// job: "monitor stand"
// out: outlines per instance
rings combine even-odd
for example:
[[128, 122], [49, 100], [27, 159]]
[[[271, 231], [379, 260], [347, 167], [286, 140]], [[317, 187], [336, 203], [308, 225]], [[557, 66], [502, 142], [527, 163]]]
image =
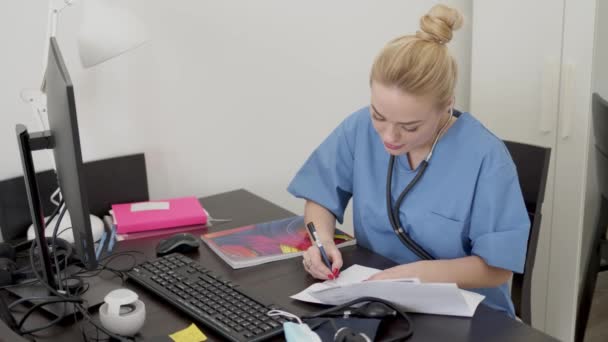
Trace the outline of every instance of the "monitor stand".
[[[32, 154], [33, 151], [54, 148], [54, 140], [50, 131], [29, 133], [24, 125], [16, 125], [16, 132], [22, 164], [26, 191], [28, 203], [36, 238], [36, 250], [38, 265], [36, 270], [40, 275], [42, 280], [52, 289], [59, 290], [58, 278], [52, 265], [48, 242], [45, 233], [45, 225], [42, 205], [39, 196], [39, 191]], [[120, 278], [113, 283], [97, 276], [83, 279], [88, 288], [81, 298], [87, 301], [86, 305], [90, 308], [96, 308], [103, 300], [106, 294], [116, 288], [122, 287]], [[55, 295], [43, 284], [30, 284], [32, 285], [15, 286], [7, 289], [20, 298], [46, 297]], [[73, 313], [77, 311], [73, 304], [67, 303], [58, 303], [41, 306], [42, 310], [57, 318], [74, 317]], [[91, 259], [84, 262], [85, 268], [91, 271], [98, 269], [98, 263], [96, 259]], [[62, 277], [83, 270], [78, 267], [68, 267], [62, 271]], [[91, 252], [94, 246], [88, 246], [89, 250], [84, 252]], [[30, 303], [36, 304], [41, 301], [30, 301]], [[91, 253], [86, 253], [81, 257], [85, 257]]]

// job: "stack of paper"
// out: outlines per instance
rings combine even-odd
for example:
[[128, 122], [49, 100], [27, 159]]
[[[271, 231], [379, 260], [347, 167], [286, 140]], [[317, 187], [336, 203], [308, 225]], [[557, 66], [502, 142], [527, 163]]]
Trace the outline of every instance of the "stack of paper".
[[472, 317], [478, 305], [486, 297], [476, 293], [460, 289], [454, 283], [422, 283], [415, 279], [404, 279], [365, 281], [372, 275], [381, 271], [379, 270], [358, 265], [354, 265], [340, 273], [340, 277], [336, 280], [332, 280], [314, 284], [303, 291], [290, 297], [298, 300], [322, 304], [339, 305], [361, 297], [377, 297], [394, 303], [402, 307], [409, 312], [458, 316]]
[[[186, 232], [197, 233], [201, 233], [206, 232], [207, 229], [213, 226], [214, 219], [207, 210], [203, 208], [203, 210], [207, 218], [207, 222], [202, 225], [195, 225], [161, 229], [140, 231], [131, 233], [116, 233], [116, 241], [133, 240], [152, 237], [173, 235], [173, 234]], [[115, 232], [116, 230], [116, 219], [113, 210], [109, 210], [111, 220], [109, 225], [114, 227]]]

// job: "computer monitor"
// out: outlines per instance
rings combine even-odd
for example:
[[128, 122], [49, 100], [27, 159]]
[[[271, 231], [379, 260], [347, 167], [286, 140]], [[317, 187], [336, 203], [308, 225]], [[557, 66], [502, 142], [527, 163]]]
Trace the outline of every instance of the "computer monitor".
[[45, 82], [47, 101], [47, 112], [50, 131], [54, 141], [53, 150], [59, 187], [71, 219], [75, 248], [81, 260], [87, 268], [94, 269], [98, 266], [95, 254], [89, 213], [88, 198], [85, 184], [77, 115], [73, 85], [58, 45], [55, 39], [51, 37]]
[[[99, 266], [96, 258], [89, 214], [88, 200], [85, 187], [74, 92], [71, 80], [55, 38], [50, 38], [48, 62], [45, 77], [45, 88], [47, 96], [47, 111], [50, 131], [30, 133], [24, 125], [17, 125], [16, 130], [19, 145], [30, 212], [34, 226], [43, 280], [51, 287], [58, 290], [57, 275], [52, 266], [48, 243], [45, 234], [45, 224], [32, 155], [33, 150], [53, 149], [54, 153], [58, 183], [67, 209], [70, 214], [74, 239], [74, 249], [77, 256], [87, 269], [92, 270]], [[38, 285], [11, 287], [11, 292], [24, 298], [48, 295], [48, 288]], [[64, 304], [44, 306], [44, 309], [57, 316], [64, 316], [68, 313]], [[99, 297], [89, 302], [93, 305], [100, 301]]]

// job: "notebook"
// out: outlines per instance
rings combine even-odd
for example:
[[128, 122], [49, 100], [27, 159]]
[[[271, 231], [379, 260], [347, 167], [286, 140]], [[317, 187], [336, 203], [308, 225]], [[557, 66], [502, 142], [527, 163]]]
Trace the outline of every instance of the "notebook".
[[117, 227], [117, 233], [121, 234], [188, 226], [203, 225], [207, 223], [208, 216], [197, 198], [193, 196], [172, 199], [133, 203], [117, 204], [112, 205], [112, 209]]
[[[304, 225], [304, 219], [301, 215], [288, 218], [267, 222], [211, 233], [204, 234], [200, 237], [213, 251], [234, 269], [248, 267], [270, 262], [300, 256], [312, 245]], [[351, 236], [336, 228], [334, 236], [334, 241], [339, 248], [356, 244], [356, 240]]]

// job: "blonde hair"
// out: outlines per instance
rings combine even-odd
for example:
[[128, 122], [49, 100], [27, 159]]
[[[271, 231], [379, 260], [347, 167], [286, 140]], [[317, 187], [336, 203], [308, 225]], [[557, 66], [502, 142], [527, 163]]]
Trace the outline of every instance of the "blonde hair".
[[370, 77], [370, 83], [376, 81], [388, 86], [395, 86], [405, 92], [415, 95], [432, 97], [439, 108], [447, 106], [453, 97], [457, 76], [457, 65], [453, 57], [449, 54], [446, 44], [452, 39], [453, 31], [459, 29], [463, 22], [463, 16], [458, 10], [442, 5], [435, 5], [429, 12], [420, 19], [420, 30], [414, 35], [401, 36], [387, 43], [376, 58], [373, 64]]

